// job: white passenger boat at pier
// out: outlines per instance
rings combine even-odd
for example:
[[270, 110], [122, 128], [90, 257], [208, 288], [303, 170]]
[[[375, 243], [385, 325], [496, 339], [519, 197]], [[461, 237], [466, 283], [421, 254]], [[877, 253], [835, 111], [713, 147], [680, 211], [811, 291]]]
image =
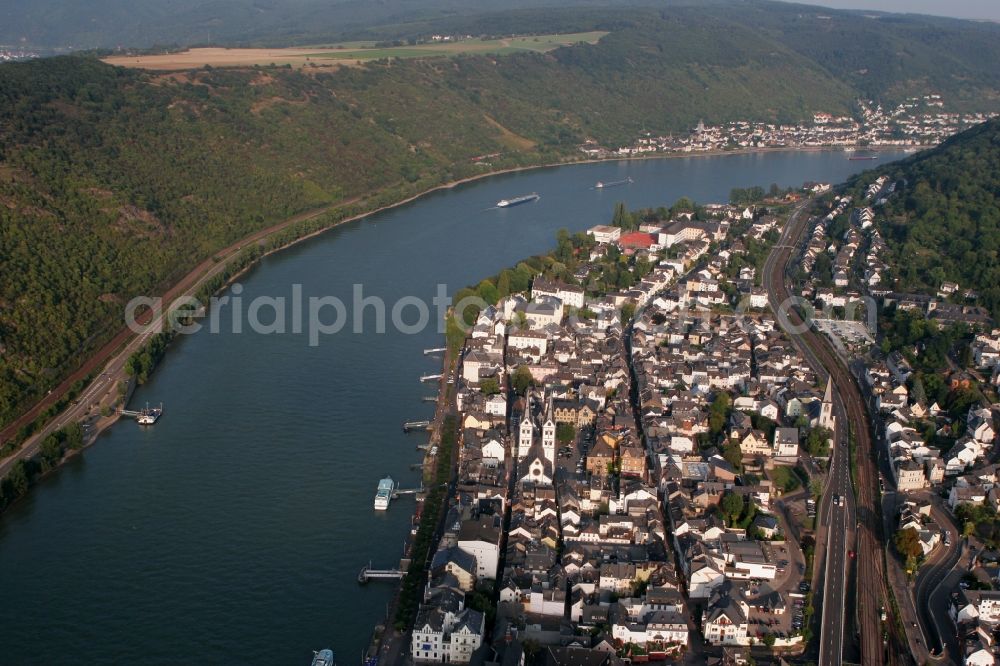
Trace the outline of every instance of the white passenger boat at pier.
[[150, 408], [148, 406], [140, 412], [140, 413], [136, 418], [137, 423], [140, 425], [154, 425], [156, 422], [162, 414], [162, 406], [158, 408]]
[[385, 479], [380, 480], [374, 502], [374, 509], [383, 511], [388, 509], [395, 487], [393, 479], [387, 476]]
[[140, 410], [135, 410], [119, 409], [119, 415], [133, 417], [139, 425], [148, 426], [155, 424], [163, 413], [163, 408], [162, 404], [158, 407], [150, 408], [147, 402], [146, 407]]

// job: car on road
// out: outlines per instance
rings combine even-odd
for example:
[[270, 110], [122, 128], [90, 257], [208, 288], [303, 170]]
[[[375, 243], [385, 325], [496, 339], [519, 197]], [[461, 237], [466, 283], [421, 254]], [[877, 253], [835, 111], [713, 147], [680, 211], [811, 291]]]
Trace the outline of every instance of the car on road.
[[856, 555], [854, 550], [849, 550], [848, 552], [848, 556], [849, 558], [854, 559]]
[[841, 506], [841, 497], [838, 495], [834, 495], [834, 499], [833, 499], [835, 507], [836, 506]]

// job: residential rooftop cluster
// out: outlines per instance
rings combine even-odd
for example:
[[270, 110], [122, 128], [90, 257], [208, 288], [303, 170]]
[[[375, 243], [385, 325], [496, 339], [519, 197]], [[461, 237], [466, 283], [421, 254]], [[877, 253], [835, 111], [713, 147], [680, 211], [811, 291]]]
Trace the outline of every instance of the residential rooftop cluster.
[[[973, 404], [962, 416], [966, 422], [963, 428], [945, 406], [912, 393], [915, 370], [900, 349], [884, 355], [871, 353], [875, 331], [868, 330], [871, 317], [865, 308], [852, 305], [891, 307], [921, 315], [941, 325], [958, 324], [976, 326], [992, 323], [986, 310], [963, 302], [975, 298], [974, 292], [962, 292], [958, 284], [944, 282], [936, 295], [894, 293], [883, 286], [891, 282], [891, 267], [885, 258], [887, 247], [877, 227], [882, 204], [897, 191], [897, 184], [883, 174], [873, 179], [857, 202], [847, 195], [834, 198], [826, 215], [813, 218], [812, 234], [803, 251], [801, 266], [806, 281], [803, 293], [813, 297], [816, 307], [828, 313], [839, 307], [850, 321], [842, 322], [839, 329], [827, 329], [845, 358], [864, 358], [863, 383], [882, 430], [897, 488], [901, 491], [917, 490], [942, 483], [947, 478], [958, 478], [957, 485], [962, 485], [960, 475], [985, 461], [994, 444], [993, 418], [988, 407]], [[994, 385], [1000, 375], [1000, 331], [980, 332], [972, 339], [970, 355], [981, 373], [987, 373]], [[968, 388], [974, 379], [967, 371], [957, 367], [948, 377], [950, 388]], [[850, 324], [866, 334], [850, 337]], [[950, 442], [949, 448], [941, 448], [940, 442]], [[936, 438], [938, 446], [927, 444]]]
[[[795, 536], [801, 532], [772, 506], [772, 499], [803, 485], [798, 471], [803, 433], [815, 430], [818, 435], [833, 426], [832, 403], [828, 386], [824, 395], [810, 369], [769, 317], [722, 315], [694, 320], [670, 319], [658, 325], [674, 304], [654, 302], [635, 323], [632, 345], [642, 428], [652, 462], [652, 474], [665, 501], [672, 547], [681, 566], [680, 577], [692, 602], [697, 601], [702, 612], [702, 632], [708, 644], [745, 645], [773, 640], [773, 645], [792, 645], [801, 641], [809, 582], [803, 579], [807, 564]], [[827, 434], [814, 452], [824, 456], [828, 451]]]
[[[900, 293], [890, 289], [900, 268], [890, 261], [887, 245], [879, 229], [883, 216], [881, 206], [904, 185], [881, 174], [869, 184], [858, 202], [845, 194], [833, 198], [826, 213], [811, 218], [811, 234], [804, 246], [800, 261], [801, 294], [813, 302], [818, 312], [815, 320], [820, 329], [829, 334], [842, 357], [865, 356], [876, 342], [876, 316], [888, 308], [918, 313], [940, 326], [960, 324], [976, 328], [990, 327], [994, 322], [988, 311], [976, 303], [979, 294], [952, 282], [943, 282], [936, 294]], [[876, 374], [886, 371], [886, 362], [882, 357], [864, 360]], [[990, 341], [981, 335], [976, 345], [990, 357]], [[992, 362], [987, 369], [993, 373], [990, 382], [1000, 386], [1000, 373]], [[882, 382], [874, 390], [881, 395], [896, 388]]]
[[6, 48], [0, 47], [0, 62], [7, 62], [33, 59], [41, 56], [37, 53], [18, 48]]
[[[529, 644], [536, 664], [612, 664], [661, 658], [738, 659], [740, 651], [760, 644], [793, 653], [810, 639], [811, 585], [821, 577], [811, 561], [817, 508], [834, 444], [834, 386], [819, 378], [775, 320], [762, 280], [766, 259], [780, 237], [782, 204], [795, 202], [796, 194], [734, 189], [731, 200], [766, 203], [696, 206], [690, 202], [632, 213], [617, 208], [612, 222], [573, 236], [561, 231], [558, 249], [518, 277], [518, 288], [497, 289], [496, 303], [477, 313], [464, 341], [454, 399], [461, 426], [458, 483], [413, 635], [412, 654], [416, 661], [522, 663]], [[833, 193], [821, 182], [803, 188], [817, 196], [791, 279], [795, 290], [823, 314], [812, 319], [857, 379], [877, 440], [880, 491], [897, 490], [882, 507], [897, 544], [888, 565], [896, 581], [915, 574], [925, 559], [947, 557], [960, 533], [971, 576], [951, 594], [951, 610], [965, 663], [996, 664], [998, 603], [987, 563], [1000, 560], [1000, 486], [997, 478], [1000, 369], [1000, 332], [974, 291], [944, 280], [933, 294], [892, 291], [902, 268], [890, 248], [885, 205], [908, 185], [882, 174], [852, 190]], [[887, 113], [862, 104], [866, 122], [884, 133], [940, 102], [931, 96]], [[465, 601], [486, 595], [498, 600], [495, 612], [469, 609]], [[816, 117], [815, 124], [835, 132], [847, 119]]]
[[[486, 660], [518, 663], [527, 640], [542, 647], [545, 663], [605, 663], [683, 655], [690, 651], [743, 649], [755, 644], [794, 646], [802, 642], [809, 604], [808, 562], [797, 540], [804, 531], [804, 510], [794, 524], [771, 504], [778, 495], [805, 507], [809, 475], [821, 473], [833, 416], [830, 388], [821, 386], [772, 318], [759, 312], [768, 305], [756, 271], [777, 235], [778, 219], [761, 208], [714, 205], [622, 226], [598, 225], [574, 240], [575, 255], [564, 275], [537, 274], [526, 293], [512, 293], [478, 313], [465, 341], [454, 395], [461, 424], [458, 481], [411, 638], [411, 656], [418, 662]], [[466, 607], [467, 594], [499, 594], [490, 642], [483, 613]], [[803, 454], [800, 445], [808, 438], [818, 459]]]
[[[946, 478], [955, 478], [955, 487], [970, 485], [963, 475], [977, 466], [984, 464], [994, 445], [993, 414], [989, 408], [976, 405], [970, 407], [962, 424], [956, 423], [946, 410], [936, 402], [928, 406], [913, 398], [907, 384], [912, 372], [909, 365], [899, 352], [893, 352], [885, 363], [872, 364], [866, 371], [864, 379], [871, 388], [875, 404], [882, 414], [881, 425], [884, 429], [884, 440], [888, 447], [898, 491], [917, 490], [942, 483]], [[963, 432], [947, 450], [928, 445], [928, 432], [945, 437]], [[961, 491], [951, 499], [952, 508], [960, 499]]]
[[927, 95], [920, 98], [913, 98], [889, 110], [870, 100], [859, 100], [856, 117], [816, 113], [811, 121], [794, 124], [778, 124], [739, 120], [720, 125], [706, 125], [701, 121], [687, 136], [653, 136], [648, 134], [627, 145], [616, 148], [606, 148], [591, 142], [580, 147], [585, 153], [596, 158], [615, 155], [628, 156], [669, 152], [698, 152], [761, 148], [860, 146], [877, 147], [902, 146], [906, 147], [935, 145], [950, 136], [989, 119], [996, 114], [978, 113], [951, 113], [944, 111], [944, 102], [939, 95]]
[[[934, 293], [903, 293], [891, 290], [901, 269], [899, 257], [892, 257], [880, 230], [886, 228], [885, 205], [893, 197], [903, 196], [908, 184], [877, 174], [853, 196], [846, 193], [825, 199], [827, 205], [810, 220], [810, 234], [802, 251], [799, 275], [801, 294], [813, 301], [827, 319], [817, 318], [817, 328], [829, 335], [845, 362], [854, 370], [871, 415], [884, 471], [880, 483], [882, 491], [891, 483], [897, 492], [893, 497], [896, 539], [906, 535], [907, 553], [896, 546], [901, 558], [889, 558], [890, 567], [902, 567], [904, 554], [907, 575], [914, 575], [925, 561], [961, 547], [962, 564], [984, 589], [971, 589], [965, 580], [951, 594], [951, 618], [964, 664], [998, 664], [996, 593], [990, 589], [997, 576], [983, 574], [983, 564], [1000, 559], [993, 547], [992, 526], [1000, 506], [1000, 486], [997, 479], [997, 427], [1000, 405], [996, 403], [996, 389], [1000, 384], [1000, 331], [987, 310], [977, 304], [979, 294], [954, 282], [943, 281]], [[969, 539], [956, 545], [948, 531], [956, 523]]]
[[[997, 663], [996, 658], [997, 648], [995, 634], [1000, 626], [1000, 591], [991, 589], [966, 589], [958, 589], [952, 594], [949, 611], [951, 618], [955, 622], [963, 648], [962, 655], [964, 663], [968, 666], [991, 666]], [[990, 582], [1000, 582], [994, 577]]]

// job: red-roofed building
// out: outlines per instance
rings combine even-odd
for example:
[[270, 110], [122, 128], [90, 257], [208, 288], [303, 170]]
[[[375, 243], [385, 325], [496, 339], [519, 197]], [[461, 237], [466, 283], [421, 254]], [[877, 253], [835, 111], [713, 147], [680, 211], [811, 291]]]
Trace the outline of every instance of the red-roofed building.
[[618, 243], [623, 250], [629, 250], [634, 251], [640, 249], [648, 249], [657, 242], [657, 237], [651, 234], [642, 232], [631, 232], [633, 233], [624, 234], [619, 238]]

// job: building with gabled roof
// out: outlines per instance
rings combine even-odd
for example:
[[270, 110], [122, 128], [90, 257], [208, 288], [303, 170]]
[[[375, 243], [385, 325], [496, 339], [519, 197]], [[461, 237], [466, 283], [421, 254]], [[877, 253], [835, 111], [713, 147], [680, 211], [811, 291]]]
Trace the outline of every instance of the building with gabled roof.
[[485, 627], [485, 616], [481, 612], [470, 609], [464, 609], [456, 614], [431, 606], [424, 606], [418, 612], [411, 639], [411, 655], [416, 663], [470, 663], [473, 653], [481, 646]]

